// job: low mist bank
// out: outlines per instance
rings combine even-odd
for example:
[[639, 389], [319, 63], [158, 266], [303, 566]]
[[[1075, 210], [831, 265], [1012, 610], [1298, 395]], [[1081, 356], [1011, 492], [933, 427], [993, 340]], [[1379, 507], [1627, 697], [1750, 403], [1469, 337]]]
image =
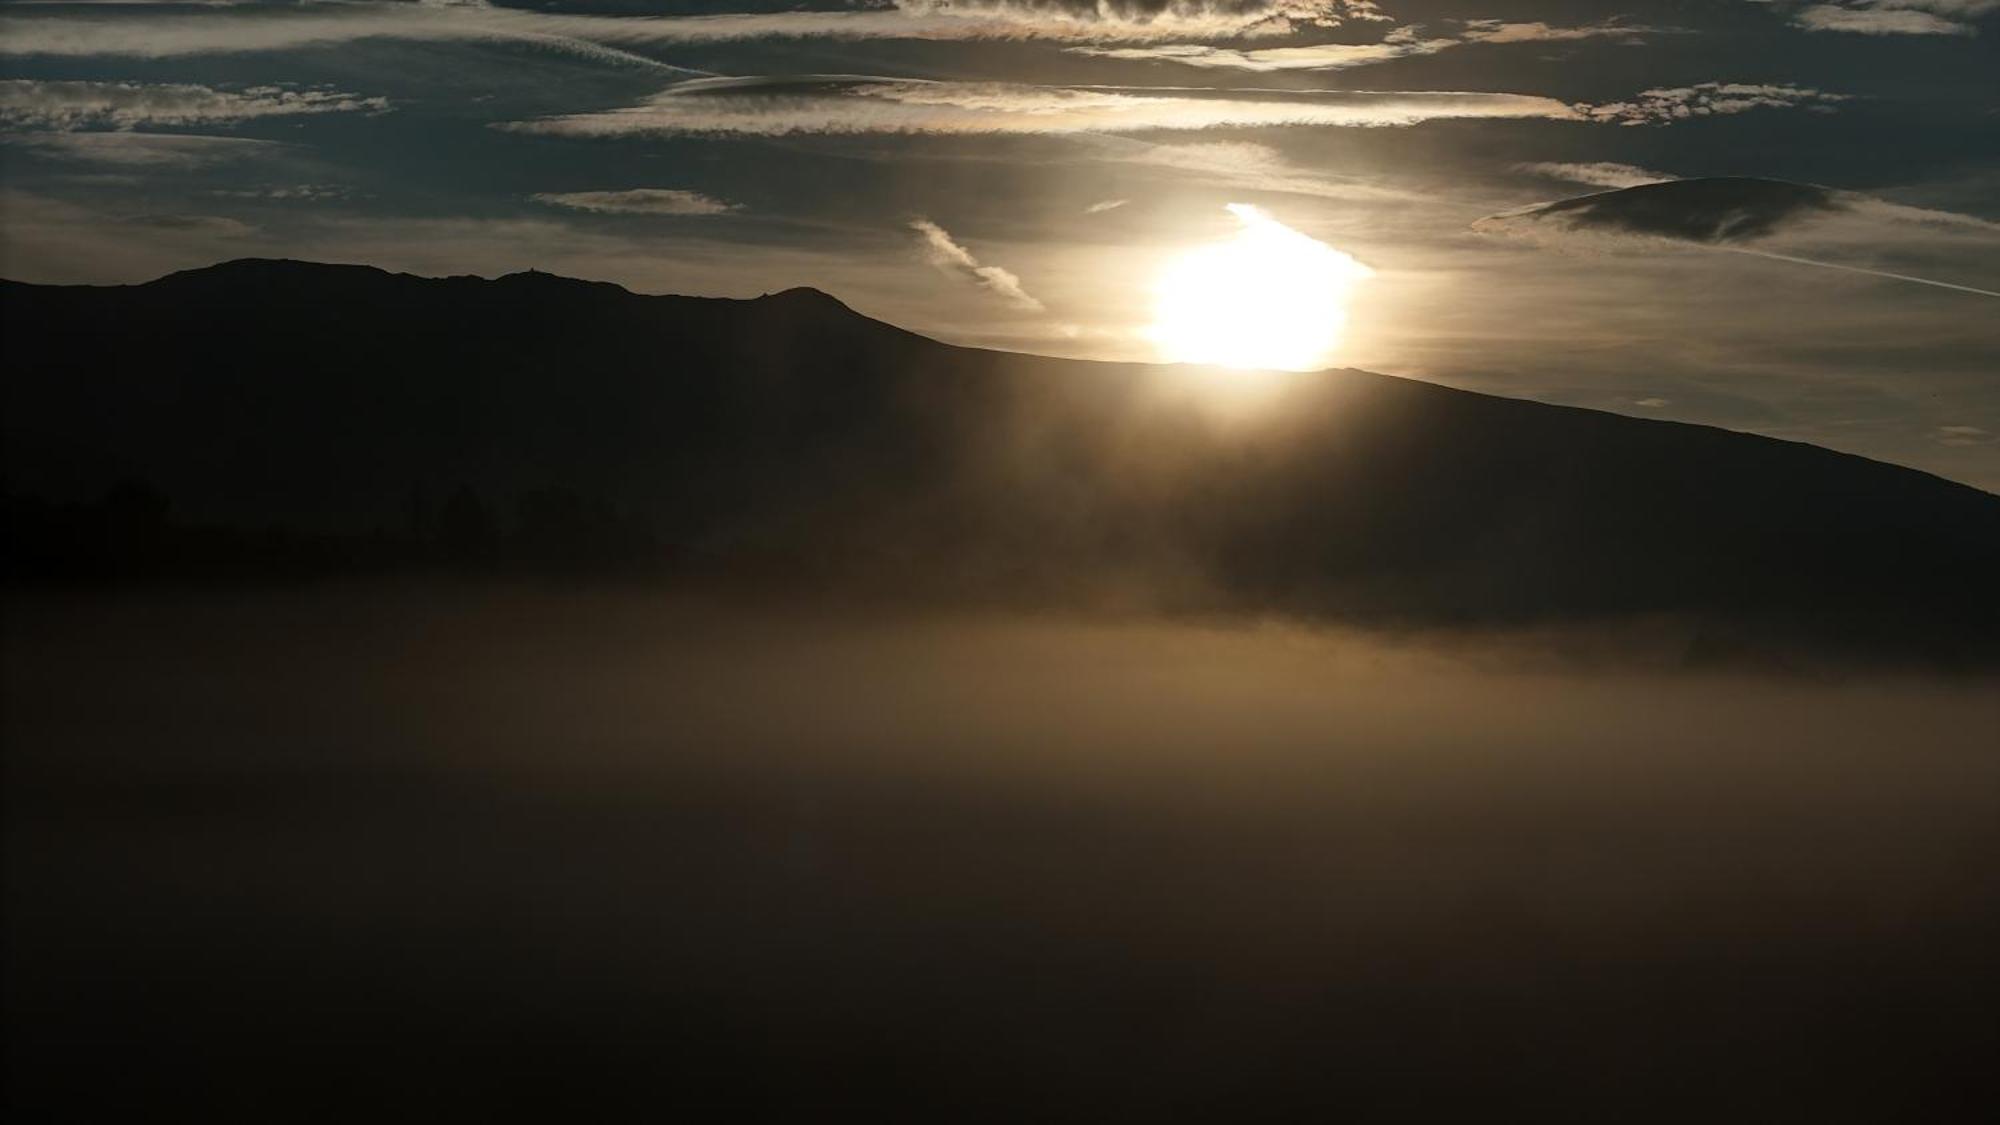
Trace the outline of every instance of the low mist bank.
[[327, 1117], [406, 1110], [580, 1112], [621, 1102], [740, 1115], [867, 1104], [965, 1117], [1224, 1118], [1332, 1110], [1369, 1121], [1481, 1112], [1618, 1120], [1868, 1120], [1963, 1111], [1981, 1099], [1994, 1050], [2000, 859], [2000, 683], [1968, 678], [1759, 676], [1650, 667], [1631, 637], [1402, 638], [1265, 625], [1010, 614], [783, 611], [652, 595], [465, 588], [13, 599], [6, 605], [7, 973], [12, 1100], [26, 1107], [164, 1104]]

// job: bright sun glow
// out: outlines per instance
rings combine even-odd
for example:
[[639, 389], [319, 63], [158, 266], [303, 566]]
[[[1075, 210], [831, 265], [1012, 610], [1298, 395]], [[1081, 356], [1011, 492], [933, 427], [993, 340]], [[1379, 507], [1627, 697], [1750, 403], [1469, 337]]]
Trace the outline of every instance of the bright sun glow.
[[1230, 203], [1227, 208], [1243, 225], [1233, 240], [1194, 249], [1169, 263], [1155, 279], [1154, 321], [1147, 333], [1166, 361], [1251, 369], [1307, 370], [1324, 365], [1347, 323], [1346, 306], [1355, 284], [1374, 272], [1350, 256], [1281, 223], [1256, 206]]

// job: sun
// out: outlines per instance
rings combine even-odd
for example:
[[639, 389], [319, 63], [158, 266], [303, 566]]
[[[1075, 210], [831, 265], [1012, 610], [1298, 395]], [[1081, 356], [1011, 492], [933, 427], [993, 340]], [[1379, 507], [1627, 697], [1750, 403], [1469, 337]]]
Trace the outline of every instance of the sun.
[[1146, 334], [1165, 361], [1246, 369], [1308, 370], [1324, 365], [1345, 329], [1347, 304], [1355, 284], [1374, 272], [1349, 255], [1282, 224], [1259, 207], [1232, 202], [1226, 208], [1242, 225], [1233, 239], [1192, 250], [1168, 263], [1154, 280], [1154, 319]]

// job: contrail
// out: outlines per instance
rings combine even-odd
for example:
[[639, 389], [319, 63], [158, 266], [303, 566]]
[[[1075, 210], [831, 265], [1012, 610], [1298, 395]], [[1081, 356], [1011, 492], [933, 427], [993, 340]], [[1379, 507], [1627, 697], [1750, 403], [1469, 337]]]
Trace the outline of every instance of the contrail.
[[1862, 274], [1877, 277], [1898, 280], [1990, 297], [2000, 298], [2000, 292], [1953, 283], [1855, 266], [1809, 259], [1766, 251], [1732, 247], [1713, 247], [1729, 252]]

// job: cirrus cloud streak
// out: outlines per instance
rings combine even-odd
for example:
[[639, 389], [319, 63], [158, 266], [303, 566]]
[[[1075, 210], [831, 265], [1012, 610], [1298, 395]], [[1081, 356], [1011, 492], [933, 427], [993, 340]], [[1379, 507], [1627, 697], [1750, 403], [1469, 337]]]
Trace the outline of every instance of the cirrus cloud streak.
[[1874, 36], [1972, 36], [1978, 33], [1970, 20], [2000, 12], [2000, 0], [1835, 0], [1835, 2], [1809, 4], [1792, 14], [1792, 24], [1809, 31], [1841, 32]]
[[1470, 20], [1458, 34], [1426, 37], [1414, 25], [1397, 28], [1375, 43], [1330, 43], [1260, 48], [1241, 48], [1192, 43], [1174, 43], [1121, 47], [1083, 46], [1067, 48], [1071, 53], [1131, 61], [1167, 62], [1205, 69], [1229, 69], [1259, 72], [1343, 70], [1407, 57], [1431, 55], [1466, 45], [1553, 42], [1608, 38], [1627, 43], [1641, 42], [1647, 35], [1680, 34], [1682, 29], [1633, 26], [1613, 21], [1574, 27], [1552, 26], [1543, 22], [1504, 22], [1496, 20]]
[[1070, 134], [1200, 130], [1225, 127], [1312, 126], [1395, 126], [1442, 118], [1515, 118], [1582, 119], [1577, 109], [1546, 97], [1502, 93], [1233, 91], [1225, 93], [1179, 88], [1063, 87], [1005, 83], [937, 82], [845, 76], [811, 76], [797, 79], [721, 79], [684, 82], [631, 107], [510, 123], [503, 127], [525, 132], [584, 137], [690, 134]]
[[587, 191], [560, 193], [537, 193], [531, 197], [539, 202], [570, 209], [596, 213], [686, 216], [703, 216], [725, 214], [738, 209], [737, 205], [696, 192], [678, 189], [636, 188], [636, 189]]
[[299, 89], [268, 85], [233, 91], [192, 84], [148, 84], [94, 81], [46, 81], [17, 79], [0, 81], [0, 122], [10, 127], [65, 131], [89, 128], [129, 129], [138, 126], [180, 126], [268, 117], [355, 111], [381, 111], [389, 108], [386, 99], [312, 89]]
[[962, 276], [1020, 309], [1035, 312], [1045, 311], [1043, 303], [1024, 289], [1017, 275], [1001, 267], [982, 263], [966, 248], [936, 223], [924, 218], [916, 218], [909, 223], [910, 229], [918, 234], [930, 262], [939, 269]]
[[279, 10], [228, 7], [221, 10], [95, 13], [82, 3], [58, 14], [0, 17], [0, 55], [167, 57], [293, 50], [373, 39], [428, 41], [518, 41], [638, 63], [654, 62], [628, 52], [632, 47], [770, 39], [1041, 40], [1084, 42], [1148, 42], [1290, 35], [1304, 28], [1338, 25], [1344, 12], [1370, 10], [1341, 0], [1294, 0], [1077, 6], [1025, 3], [945, 4], [907, 0], [897, 8], [853, 11], [802, 11], [681, 16], [611, 16], [495, 8], [486, 4], [326, 3]]
[[1661, 125], [1702, 117], [1727, 116], [1759, 109], [1803, 108], [1816, 112], [1832, 112], [1835, 105], [1850, 100], [1850, 96], [1787, 84], [1732, 83], [1711, 81], [1680, 87], [1647, 89], [1629, 100], [1579, 108], [1593, 119], [1633, 126]]

